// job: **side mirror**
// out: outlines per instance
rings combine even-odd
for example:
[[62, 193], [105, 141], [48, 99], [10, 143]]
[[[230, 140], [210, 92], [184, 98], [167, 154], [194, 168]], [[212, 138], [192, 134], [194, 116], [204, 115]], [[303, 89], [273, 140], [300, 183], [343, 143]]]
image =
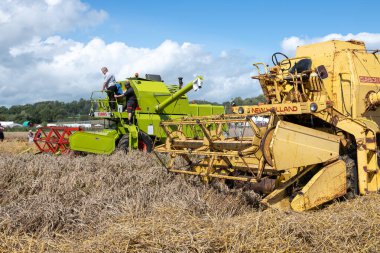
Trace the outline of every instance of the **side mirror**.
[[317, 74], [321, 79], [325, 79], [328, 78], [328, 73], [324, 65], [319, 65], [321, 66], [318, 66], [315, 70]]

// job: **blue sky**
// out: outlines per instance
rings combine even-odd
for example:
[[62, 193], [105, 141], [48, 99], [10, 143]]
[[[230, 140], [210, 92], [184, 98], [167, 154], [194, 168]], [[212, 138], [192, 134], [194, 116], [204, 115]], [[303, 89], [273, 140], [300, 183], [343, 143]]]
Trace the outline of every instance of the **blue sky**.
[[379, 13], [380, 1], [327, 0], [311, 1], [266, 1], [242, 0], [238, 1], [224, 0], [206, 0], [176, 1], [162, 0], [119, 1], [87, 0], [86, 2], [97, 9], [102, 9], [110, 13], [107, 22], [84, 34], [77, 35], [79, 39], [87, 40], [94, 36], [99, 36], [108, 42], [117, 41], [123, 41], [129, 45], [137, 47], [155, 47], [167, 39], [179, 42], [190, 42], [203, 45], [206, 49], [215, 52], [228, 49], [238, 49], [246, 52], [255, 51], [269, 53], [281, 49], [280, 44], [283, 38], [292, 36], [305, 37], [321, 37], [331, 33], [338, 33], [342, 34], [363, 32], [376, 33], [379, 29]]
[[146, 73], [161, 74], [166, 82], [175, 83], [178, 76], [183, 76], [186, 81], [190, 81], [197, 73], [205, 76], [205, 86], [200, 92], [188, 94], [191, 99], [203, 99], [220, 102], [227, 101], [237, 96], [248, 97], [259, 95], [261, 91], [257, 82], [249, 78], [253, 74], [251, 64], [256, 61], [270, 63], [270, 57], [274, 52], [281, 51], [292, 57], [297, 46], [333, 39], [347, 40], [352, 39], [363, 40], [371, 50], [380, 48], [379, 15], [380, 1], [327, 0], [311, 1], [293, 1], [203, 0], [181, 1], [155, 0], [123, 1], [107, 0], [2, 0], [0, 4], [0, 33], [7, 35], [0, 37], [0, 105], [8, 106], [49, 100], [70, 101], [81, 98], [89, 98], [91, 91], [100, 89], [102, 80], [100, 67], [107, 66], [120, 81], [138, 71], [142, 76]]

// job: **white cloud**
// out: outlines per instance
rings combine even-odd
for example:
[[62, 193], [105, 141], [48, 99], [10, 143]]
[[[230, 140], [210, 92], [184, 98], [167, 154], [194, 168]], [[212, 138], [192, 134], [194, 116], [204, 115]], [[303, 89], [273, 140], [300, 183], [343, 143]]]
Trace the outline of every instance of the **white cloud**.
[[294, 36], [287, 38], [283, 39], [281, 46], [284, 52], [290, 55], [294, 55], [297, 46], [331, 40], [341, 40], [345, 41], [350, 40], [357, 40], [364, 41], [366, 45], [367, 49], [376, 49], [380, 48], [380, 34], [376, 33], [369, 33], [364, 32], [356, 34], [351, 34], [351, 33], [344, 35], [335, 33], [326, 35], [327, 36], [312, 38], [307, 38], [309, 37], [302, 38]]
[[[65, 32], [98, 25], [106, 19], [107, 13], [101, 10], [96, 10], [79, 0], [1, 0], [0, 5], [0, 75], [0, 105], [8, 105], [30, 103], [47, 100], [57, 100], [70, 101], [81, 98], [89, 98], [91, 91], [100, 89], [102, 80], [100, 68], [107, 65], [120, 81], [138, 71], [142, 75], [146, 73], [160, 74], [167, 83], [177, 83], [177, 76], [183, 76], [185, 81], [190, 81], [198, 74], [204, 75], [205, 81], [204, 87], [196, 93], [190, 92], [190, 98], [222, 102], [237, 96], [250, 97], [260, 94], [261, 90], [257, 82], [251, 79], [253, 59], [238, 51], [224, 50], [218, 55], [211, 54], [199, 45], [187, 42], [180, 44], [174, 41], [168, 40], [153, 48], [132, 47], [122, 42], [107, 43], [100, 38], [94, 38], [86, 42], [80, 42], [70, 39], [66, 39], [59, 35]], [[380, 48], [380, 34], [360, 33], [356, 34], [330, 34], [323, 37], [313, 38], [295, 36], [284, 39], [281, 44], [284, 51], [289, 54], [293, 54], [297, 45], [334, 39], [347, 40], [353, 39], [365, 41], [368, 48]]]
[[27, 59], [23, 67], [17, 69], [17, 79], [12, 81], [12, 85], [7, 88], [7, 93], [1, 95], [5, 104], [28, 103], [44, 100], [63, 100], [68, 101], [81, 98], [89, 98], [91, 91], [100, 89], [102, 80], [100, 69], [103, 65], [107, 66], [115, 75], [117, 79], [121, 80], [132, 75], [136, 72], [143, 73], [161, 74], [165, 81], [171, 83], [177, 83], [177, 76], [183, 76], [185, 81], [190, 81], [197, 74], [202, 74], [205, 78], [204, 88], [197, 92], [190, 95], [191, 99], [203, 99], [221, 102], [229, 100], [232, 96], [253, 96], [259, 94], [259, 87], [250, 77], [250, 64], [251, 60], [237, 52], [232, 53], [222, 52], [220, 56], [215, 56], [205, 52], [201, 46], [190, 43], [179, 44], [168, 39], [156, 48], [141, 48], [131, 47], [121, 42], [114, 42], [107, 45], [101, 38], [95, 38], [87, 43], [81, 43], [71, 40], [65, 40], [58, 36], [53, 36], [43, 40], [35, 38], [28, 43], [10, 49], [13, 60], [22, 59]]
[[87, 27], [97, 25], [107, 17], [107, 13], [101, 10], [97, 11], [92, 9], [87, 5], [78, 0], [67, 0], [63, 1], [59, 0], [8, 0], [6, 1], [2, 0], [0, 3], [0, 35], [0, 51], [12, 45], [16, 45], [28, 41], [34, 37], [42, 37], [49, 36], [56, 33], [74, 30], [81, 27]]
[[10, 20], [10, 15], [6, 13], [0, 9], [0, 25], [3, 25], [9, 22]]
[[48, 59], [52, 57], [52, 54], [56, 54], [59, 52], [64, 52], [70, 48], [79, 44], [71, 40], [62, 40], [60, 36], [52, 36], [43, 41], [38, 37], [34, 37], [29, 43], [22, 44], [16, 47], [10, 47], [9, 52], [12, 57], [16, 57], [22, 55], [32, 55], [38, 58], [44, 58]]
[[47, 90], [52, 90], [52, 85], [57, 77], [63, 77], [67, 79], [61, 71], [57, 70], [58, 76], [55, 71], [47, 72], [41, 72], [39, 69], [45, 64], [49, 64], [56, 57], [74, 47], [78, 46], [78, 42], [70, 40], [62, 40], [61, 37], [54, 35], [73, 30], [97, 25], [107, 17], [107, 13], [102, 10], [95, 10], [90, 7], [79, 0], [2, 0], [0, 4], [0, 45], [0, 105], [7, 105], [18, 104], [43, 100], [62, 99], [58, 96], [56, 99], [53, 94]]
[[305, 44], [305, 40], [299, 38], [294, 36], [288, 38], [286, 38], [282, 41], [281, 46], [283, 50], [286, 53], [290, 53], [288, 52], [294, 53], [296, 49], [297, 46], [300, 46]]
[[197, 92], [189, 94], [191, 99], [203, 99], [222, 102], [236, 96], [256, 96], [259, 92], [259, 86], [250, 77], [252, 59], [238, 52], [222, 51], [219, 56], [206, 52], [202, 46], [186, 42], [182, 44], [169, 40], [163, 42], [155, 48], [148, 48], [132, 47], [122, 42], [107, 43], [100, 38], [94, 38], [85, 43], [63, 38], [59, 35], [65, 32], [99, 24], [108, 16], [103, 10], [96, 10], [78, 0], [2, 0], [0, 4], [0, 33], [5, 35], [0, 37], [0, 105], [8, 105], [30, 103], [46, 100], [57, 100], [70, 101], [81, 98], [88, 98], [93, 90], [101, 89], [102, 76], [99, 69], [103, 66], [107, 66], [121, 80], [138, 72], [144, 75], [145, 73], [160, 74], [167, 83], [177, 83], [177, 76], [183, 76], [185, 81], [190, 81], [198, 74], [204, 75], [205, 81], [204, 88]]
[[57, 5], [61, 3], [61, 0], [45, 0], [45, 1], [49, 6], [53, 6]]

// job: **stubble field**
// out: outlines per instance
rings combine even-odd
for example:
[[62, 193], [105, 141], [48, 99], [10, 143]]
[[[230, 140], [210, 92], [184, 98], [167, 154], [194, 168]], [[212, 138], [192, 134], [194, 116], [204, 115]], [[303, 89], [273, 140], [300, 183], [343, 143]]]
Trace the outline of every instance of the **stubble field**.
[[[203, 185], [195, 178], [169, 174], [157, 163], [153, 155], [135, 151], [127, 155], [118, 152], [110, 156], [90, 155], [84, 157], [72, 156], [33, 155], [33, 149], [21, 135], [21, 139], [11, 138], [0, 144], [0, 252], [380, 252], [380, 195], [372, 195], [334, 203], [321, 209], [302, 213], [286, 212], [269, 209], [258, 205], [254, 194], [237, 191], [220, 191], [213, 187]], [[29, 152], [22, 152], [30, 148]]]

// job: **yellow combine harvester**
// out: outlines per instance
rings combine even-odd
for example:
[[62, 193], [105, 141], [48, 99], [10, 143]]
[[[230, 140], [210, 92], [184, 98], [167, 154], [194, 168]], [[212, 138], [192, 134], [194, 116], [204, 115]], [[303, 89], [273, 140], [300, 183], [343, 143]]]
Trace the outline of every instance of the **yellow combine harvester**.
[[[364, 43], [359, 41], [330, 41], [297, 47], [296, 58], [289, 58], [279, 52], [272, 55], [274, 66], [270, 68], [264, 63], [253, 63], [259, 74], [252, 79], [257, 79], [267, 100], [266, 104], [249, 106], [233, 107], [234, 114], [203, 117], [190, 117], [179, 120], [166, 121], [161, 124], [168, 137], [166, 143], [156, 148], [156, 152], [169, 153], [169, 161], [163, 165], [171, 172], [196, 175], [206, 182], [218, 179], [223, 180], [229, 186], [246, 188], [263, 194], [262, 203], [272, 207], [302, 211], [310, 209], [342, 196], [351, 197], [357, 194], [366, 194], [380, 191], [380, 174], [378, 161], [380, 112], [377, 108], [380, 104], [380, 63], [379, 50], [371, 51], [367, 50]], [[184, 129], [193, 131], [195, 138], [187, 138]]]

